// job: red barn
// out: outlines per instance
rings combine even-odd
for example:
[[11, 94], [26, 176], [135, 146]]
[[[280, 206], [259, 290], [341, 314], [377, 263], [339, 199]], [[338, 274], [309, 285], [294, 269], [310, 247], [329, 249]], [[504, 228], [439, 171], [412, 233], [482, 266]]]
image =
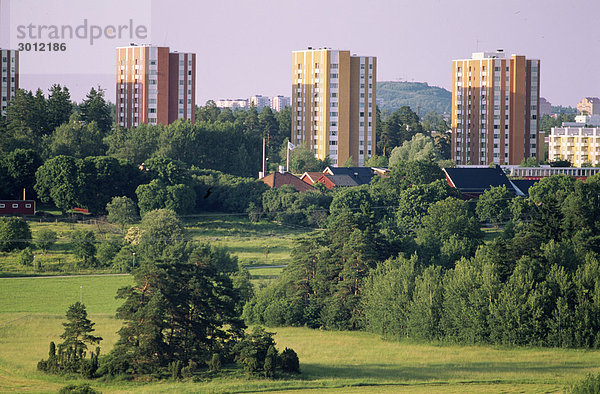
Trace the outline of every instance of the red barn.
[[0, 200], [0, 215], [35, 215], [35, 200]]

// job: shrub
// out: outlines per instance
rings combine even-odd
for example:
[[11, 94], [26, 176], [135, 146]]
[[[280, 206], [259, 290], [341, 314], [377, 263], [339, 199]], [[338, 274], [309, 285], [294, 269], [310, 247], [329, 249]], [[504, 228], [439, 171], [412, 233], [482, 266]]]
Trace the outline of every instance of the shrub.
[[34, 257], [31, 248], [27, 247], [21, 251], [18, 258], [18, 262], [20, 265], [27, 266], [31, 266], [34, 260]]
[[286, 349], [281, 353], [280, 358], [280, 365], [283, 372], [292, 373], [300, 373], [299, 364], [299, 359], [296, 352], [292, 349], [288, 348], [284, 348]]
[[101, 392], [94, 389], [89, 385], [89, 384], [86, 383], [82, 384], [78, 384], [80, 385], [72, 384], [64, 387], [59, 390], [59, 394], [100, 394]]
[[588, 375], [585, 379], [581, 381], [572, 387], [571, 393], [576, 394], [594, 394], [600, 392], [600, 375], [592, 376], [594, 375]]
[[13, 217], [0, 217], [0, 251], [9, 252], [16, 249], [24, 249], [29, 246], [29, 241], [32, 237], [29, 225], [26, 221], [21, 218]]
[[208, 363], [209, 369], [212, 372], [218, 372], [221, 368], [221, 358], [219, 354], [215, 353], [209, 361]]

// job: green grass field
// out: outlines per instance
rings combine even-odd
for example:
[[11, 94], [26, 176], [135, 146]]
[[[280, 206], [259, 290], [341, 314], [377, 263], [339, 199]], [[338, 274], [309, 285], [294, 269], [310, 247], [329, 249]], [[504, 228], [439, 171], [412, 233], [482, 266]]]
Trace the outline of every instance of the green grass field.
[[[290, 261], [290, 255], [294, 239], [312, 229], [291, 227], [269, 222], [252, 223], [245, 217], [215, 213], [192, 218], [185, 218], [184, 223], [191, 238], [196, 241], [209, 243], [225, 247], [233, 254], [237, 256], [242, 267], [287, 265]], [[42, 270], [36, 270], [32, 267], [25, 267], [18, 264], [18, 252], [6, 253], [0, 252], [0, 277], [31, 275], [86, 274], [95, 273], [109, 273], [111, 269], [77, 269], [74, 264], [76, 261], [70, 241], [72, 232], [76, 230], [93, 230], [98, 242], [111, 241], [119, 241], [121, 237], [120, 228], [102, 221], [90, 220], [82, 222], [72, 222], [60, 221], [68, 219], [64, 217], [53, 221], [29, 220], [34, 239], [39, 231], [44, 228], [50, 228], [58, 234], [58, 240], [46, 254], [32, 246], [36, 261], [41, 262]], [[254, 279], [271, 279], [279, 275], [281, 268], [263, 268], [250, 271]]]
[[[268, 391], [295, 392], [321, 391], [344, 392], [561, 392], [588, 374], [600, 372], [600, 352], [568, 349], [508, 348], [485, 346], [465, 346], [400, 342], [386, 342], [371, 334], [358, 332], [335, 332], [295, 328], [273, 328], [279, 348], [290, 347], [296, 350], [300, 357], [302, 373], [297, 379], [270, 381], [230, 375], [203, 382], [110, 382], [92, 381], [92, 386], [106, 393], [136, 392], [143, 393], [166, 392], [264, 392]], [[83, 298], [91, 318], [96, 324], [96, 334], [103, 337], [102, 352], [107, 353], [117, 340], [116, 333], [121, 323], [113, 316], [119, 301], [114, 298], [117, 288], [131, 283], [131, 276], [95, 276], [63, 278], [0, 278], [0, 392], [49, 392], [71, 383], [84, 382], [59, 376], [46, 375], [36, 370], [37, 361], [47, 356], [48, 342], [60, 340], [66, 307], [80, 298], [83, 285]]]

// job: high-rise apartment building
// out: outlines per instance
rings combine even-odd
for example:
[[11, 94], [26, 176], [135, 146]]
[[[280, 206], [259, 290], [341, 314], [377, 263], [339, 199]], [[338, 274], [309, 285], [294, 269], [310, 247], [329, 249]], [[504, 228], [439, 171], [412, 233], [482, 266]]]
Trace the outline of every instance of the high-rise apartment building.
[[186, 53], [170, 52], [168, 47], [160, 47], [148, 45], [133, 45], [117, 48], [116, 101], [117, 121], [121, 126], [129, 128], [138, 126], [145, 123], [167, 125], [179, 119], [195, 121], [195, 79], [196, 57], [194, 53]]
[[354, 165], [363, 166], [365, 161], [375, 152], [376, 131], [376, 57], [351, 55], [348, 50], [314, 49], [309, 46], [308, 50], [293, 51], [292, 108], [292, 128], [291, 143], [296, 144], [303, 144], [312, 151], [318, 159], [330, 158], [334, 166], [341, 165], [351, 157]]
[[290, 106], [290, 97], [286, 97], [279, 95], [271, 98], [271, 109], [278, 112], [280, 111], [287, 106]]
[[591, 115], [600, 115], [600, 99], [597, 97], [585, 97], [577, 104], [577, 108], [580, 114]]
[[502, 49], [495, 52], [473, 53], [471, 59], [453, 60], [452, 103], [452, 158], [459, 164], [520, 164], [523, 159], [529, 157], [543, 158], [544, 138], [539, 132], [539, 101], [540, 61], [533, 59], [527, 59], [523, 56], [513, 55], [507, 59]]
[[0, 49], [0, 65], [1, 71], [0, 94], [0, 114], [5, 117], [6, 113], [6, 109], [8, 102], [14, 98], [16, 93], [19, 88], [19, 52], [16, 50], [12, 50]]
[[270, 98], [265, 96], [259, 95], [255, 95], [249, 98], [249, 100], [250, 106], [254, 106], [259, 112], [262, 108], [266, 107], [270, 107], [271, 103]]

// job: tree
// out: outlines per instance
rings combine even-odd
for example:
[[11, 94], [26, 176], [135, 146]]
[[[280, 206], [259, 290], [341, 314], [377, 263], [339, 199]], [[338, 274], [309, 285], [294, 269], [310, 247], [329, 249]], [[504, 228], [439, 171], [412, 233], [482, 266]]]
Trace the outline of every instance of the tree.
[[440, 167], [436, 163], [426, 160], [418, 160], [420, 161], [396, 162], [392, 169], [390, 176], [394, 184], [427, 184], [446, 177]]
[[36, 183], [34, 187], [39, 197], [42, 202], [48, 202], [52, 201], [63, 213], [71, 209], [77, 205], [79, 189], [78, 184], [78, 160], [69, 156], [58, 156], [46, 161], [36, 172]]
[[11, 178], [10, 185], [17, 193], [24, 189], [28, 189], [30, 193], [33, 192], [35, 181], [35, 173], [37, 170], [43, 163], [38, 153], [32, 149], [16, 149], [6, 155], [4, 160], [6, 165], [7, 173]]
[[72, 235], [72, 241], [75, 247], [73, 248], [75, 256], [80, 260], [81, 266], [86, 267], [90, 267], [95, 266], [96, 260], [95, 256], [96, 256], [95, 236], [93, 231], [87, 230], [76, 230]]
[[400, 339], [408, 336], [409, 310], [412, 301], [416, 275], [416, 255], [409, 260], [402, 257], [387, 260], [376, 267], [370, 274], [365, 284], [365, 291], [361, 302], [363, 306], [367, 330], [373, 332], [390, 339]]
[[417, 161], [421, 160], [428, 161], [436, 161], [442, 156], [436, 151], [433, 138], [420, 133], [414, 135], [410, 141], [405, 141], [402, 146], [398, 146], [393, 149], [389, 159], [389, 165], [392, 166], [398, 162], [407, 161]]
[[104, 98], [104, 91], [99, 86], [97, 91], [93, 87], [79, 107], [81, 121], [87, 124], [96, 123], [102, 135], [106, 135], [110, 130], [112, 123], [112, 118], [110, 108]]
[[66, 155], [80, 158], [84, 158], [90, 156], [100, 156], [105, 154], [106, 148], [103, 143], [103, 134], [96, 123], [92, 122], [87, 124], [82, 124], [79, 115], [73, 114], [67, 123], [63, 123], [55, 129], [50, 137], [47, 141], [47, 146], [48, 156]]
[[166, 249], [172, 249], [161, 256], [145, 254], [142, 265], [134, 271], [135, 285], [119, 289], [117, 297], [125, 302], [117, 309], [117, 317], [125, 322], [119, 333], [120, 338], [111, 353], [108, 368], [116, 373], [146, 373], [164, 370], [171, 362], [179, 362], [184, 365], [191, 361], [204, 364], [217, 352], [229, 356], [224, 349], [230, 349], [231, 342], [242, 335], [243, 324], [236, 314], [235, 306], [238, 295], [233, 289], [229, 276], [216, 270], [213, 261], [215, 257], [211, 248], [201, 248], [190, 255], [174, 244], [169, 244]]
[[485, 221], [490, 221], [495, 223], [499, 223], [508, 216], [509, 210], [509, 205], [512, 199], [512, 193], [503, 184], [502, 186], [494, 187], [484, 191], [477, 201], [476, 208], [476, 213], [480, 220]]
[[369, 167], [373, 167], [382, 168], [388, 167], [389, 161], [388, 163], [388, 158], [384, 156], [380, 156], [374, 155], [366, 159], [365, 166]]
[[304, 146], [298, 146], [290, 152], [290, 171], [296, 173], [301, 173], [307, 171], [322, 171], [322, 165], [318, 159], [316, 159], [313, 152]]
[[0, 251], [9, 252], [13, 250], [19, 250], [27, 248], [29, 245], [32, 237], [29, 225], [26, 221], [21, 218], [13, 217], [0, 217]]
[[405, 141], [410, 140], [412, 136], [422, 131], [422, 127], [419, 121], [418, 115], [411, 110], [409, 106], [402, 106], [383, 121], [381, 131], [378, 135], [377, 147], [378, 153], [388, 157], [391, 152], [396, 146], [400, 146]]
[[93, 378], [98, 368], [98, 357], [100, 352], [100, 348], [96, 347], [95, 352], [90, 351], [90, 359], [86, 360], [86, 351], [89, 345], [97, 345], [102, 341], [102, 337], [93, 335], [95, 323], [88, 319], [85, 306], [81, 302], [77, 302], [69, 306], [66, 313], [67, 322], [62, 324], [65, 329], [63, 333], [60, 337], [64, 340], [58, 347], [58, 353], [56, 349], [54, 342], [50, 343], [49, 359], [38, 362], [38, 369], [44, 371], [54, 373], [66, 372], [79, 373], [88, 378]]
[[42, 228], [36, 233], [35, 240], [36, 245], [45, 255], [48, 250], [57, 240], [57, 233], [52, 230], [48, 228]]
[[73, 111], [73, 105], [71, 101], [70, 93], [67, 87], [62, 87], [56, 83], [49, 89], [50, 93], [47, 102], [47, 119], [49, 132], [52, 132], [61, 125], [68, 122]]
[[114, 197], [106, 206], [106, 210], [108, 213], [107, 220], [111, 223], [115, 223], [120, 225], [123, 232], [125, 225], [135, 223], [138, 219], [137, 209], [134, 201], [127, 197], [122, 196], [120, 197]]
[[94, 323], [87, 318], [87, 312], [85, 306], [81, 302], [77, 302], [69, 307], [66, 313], [67, 322], [62, 324], [65, 328], [64, 332], [60, 337], [65, 341], [59, 345], [59, 349], [73, 348], [78, 355], [82, 351], [87, 349], [87, 344], [99, 344], [102, 338], [93, 335], [95, 322]]
[[436, 202], [429, 207], [427, 215], [422, 218], [422, 227], [417, 230], [417, 240], [421, 246], [424, 259], [443, 266], [451, 268], [460, 257], [468, 257], [473, 256], [477, 248], [482, 242], [483, 234], [480, 228], [480, 224], [473, 214], [469, 209], [467, 202], [449, 196], [446, 200]]

